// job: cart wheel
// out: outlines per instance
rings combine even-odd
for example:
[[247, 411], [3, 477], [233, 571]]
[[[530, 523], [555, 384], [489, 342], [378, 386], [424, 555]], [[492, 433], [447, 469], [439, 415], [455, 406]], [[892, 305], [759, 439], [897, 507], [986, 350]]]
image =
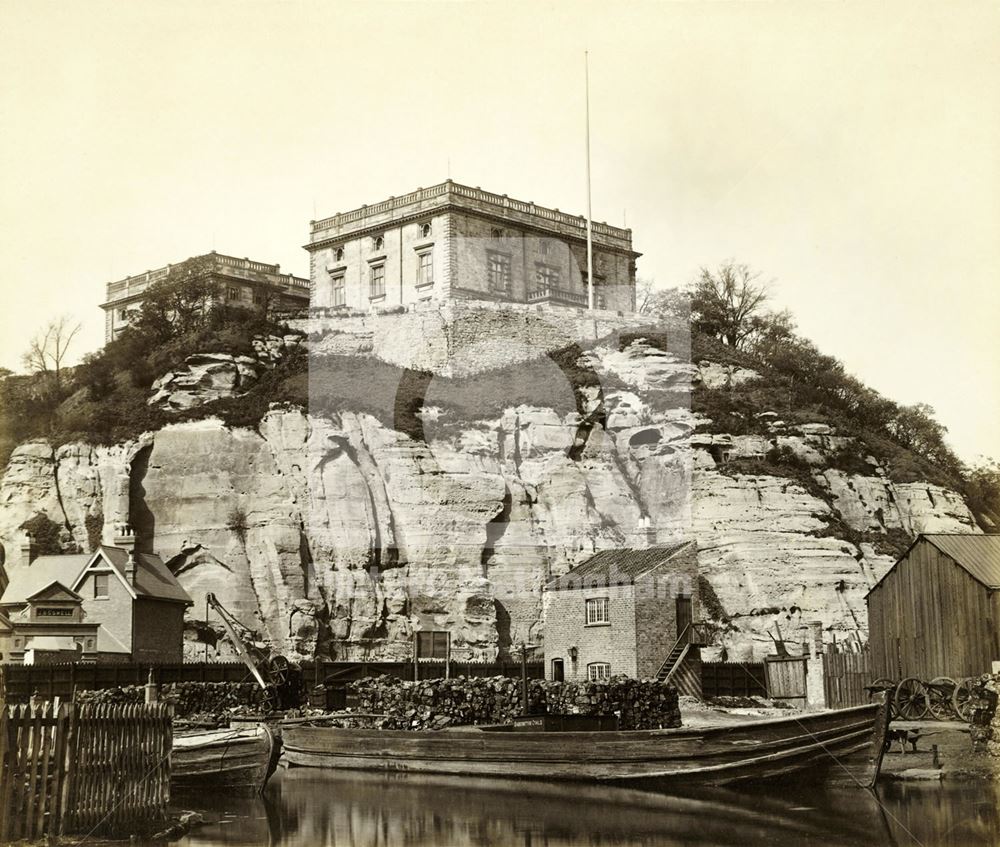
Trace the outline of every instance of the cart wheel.
[[868, 686], [869, 699], [875, 702], [877, 695], [886, 694], [890, 711], [890, 720], [897, 717], [893, 693], [896, 687], [895, 681], [891, 679], [882, 677], [877, 679]]
[[917, 678], [911, 677], [903, 680], [898, 684], [895, 691], [894, 700], [898, 717], [904, 720], [919, 720], [927, 714], [928, 708], [928, 702], [926, 689], [923, 683]]
[[937, 720], [948, 720], [953, 717], [952, 704], [952, 697], [956, 687], [955, 681], [947, 677], [937, 677], [927, 685], [927, 699], [929, 712]]
[[972, 696], [976, 681], [975, 678], [964, 678], [955, 687], [952, 697], [952, 704], [955, 714], [962, 720], [969, 721], [971, 717]]

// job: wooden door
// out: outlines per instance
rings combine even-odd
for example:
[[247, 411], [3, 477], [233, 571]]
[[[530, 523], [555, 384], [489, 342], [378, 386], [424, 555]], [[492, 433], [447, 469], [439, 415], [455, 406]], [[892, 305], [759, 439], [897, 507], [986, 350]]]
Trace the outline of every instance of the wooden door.
[[552, 659], [551, 666], [551, 681], [560, 682], [564, 681], [564, 661], [560, 658]]
[[[680, 637], [692, 622], [692, 602], [690, 596], [682, 595], [676, 596], [676, 626], [677, 636]], [[685, 641], [690, 640], [690, 630], [684, 636]]]

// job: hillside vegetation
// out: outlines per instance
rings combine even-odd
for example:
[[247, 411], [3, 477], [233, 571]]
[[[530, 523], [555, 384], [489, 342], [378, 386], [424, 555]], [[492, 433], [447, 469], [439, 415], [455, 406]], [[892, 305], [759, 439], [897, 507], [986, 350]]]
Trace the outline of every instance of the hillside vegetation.
[[[112, 444], [177, 421], [217, 416], [230, 425], [254, 428], [273, 403], [288, 403], [330, 413], [345, 410], [367, 412], [397, 430], [422, 438], [421, 406], [431, 377], [370, 358], [328, 355], [309, 358], [301, 348], [285, 356], [240, 397], [214, 401], [186, 411], [167, 412], [147, 403], [151, 382], [195, 353], [253, 354], [253, 336], [284, 333], [288, 330], [265, 309], [251, 310], [222, 305], [196, 267], [179, 265], [170, 278], [152, 287], [140, 314], [122, 335], [54, 382], [50, 374], [12, 375], [0, 382], [0, 466], [5, 466], [12, 448], [25, 440], [44, 436], [56, 445], [72, 441]], [[843, 435], [855, 436], [857, 447], [834, 454], [832, 465], [850, 473], [871, 474], [870, 456], [876, 458], [895, 482], [928, 481], [961, 491], [984, 529], [1000, 526], [1000, 471], [995, 463], [972, 468], [963, 465], [946, 443], [946, 432], [926, 406], [900, 406], [845, 372], [843, 365], [794, 332], [790, 316], [753, 310], [742, 316], [739, 331], [710, 311], [696, 293], [690, 294], [691, 360], [717, 362], [754, 370], [760, 377], [721, 390], [695, 386], [691, 407], [710, 421], [702, 429], [728, 434], [769, 434], [765, 412], [773, 412], [789, 423], [828, 423]], [[488, 419], [519, 405], [553, 407], [562, 414], [580, 407], [582, 392], [571, 395], [554, 389], [552, 361], [556, 361], [560, 381], [568, 375], [575, 387], [619, 388], [606, 373], [598, 380], [575, 344], [538, 361], [472, 377], [434, 380], [434, 404], [446, 410], [445, 420]], [[788, 458], [774, 455], [755, 470], [793, 478], [809, 475]], [[639, 338], [669, 351], [670, 343], [651, 317], [650, 330], [620, 337], [621, 348]], [[676, 317], [676, 300], [649, 311]]]

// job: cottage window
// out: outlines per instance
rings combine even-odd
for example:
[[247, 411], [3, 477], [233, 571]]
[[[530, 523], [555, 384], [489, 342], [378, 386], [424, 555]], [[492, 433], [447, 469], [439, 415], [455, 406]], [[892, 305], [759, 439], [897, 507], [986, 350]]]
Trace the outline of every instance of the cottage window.
[[109, 598], [109, 574], [105, 573], [94, 573], [94, 599]]
[[506, 294], [510, 294], [511, 276], [511, 265], [509, 256], [490, 252], [488, 256], [488, 284], [490, 292]]
[[377, 251], [384, 249], [384, 237], [380, 235], [373, 237], [373, 248]]
[[370, 268], [370, 298], [385, 297], [385, 268], [384, 264], [375, 265]]
[[449, 644], [449, 633], [445, 631], [420, 631], [415, 634], [416, 638], [416, 659], [437, 659], [444, 660], [448, 658]]
[[609, 598], [595, 598], [586, 600], [586, 625], [606, 624], [610, 623], [609, 610]]
[[417, 286], [423, 286], [433, 284], [433, 256], [432, 251], [428, 250], [419, 254], [418, 260]]
[[605, 662], [594, 662], [587, 665], [587, 671], [588, 681], [595, 682], [604, 682], [610, 680], [610, 664]]
[[346, 306], [346, 286], [344, 273], [332, 278], [332, 307]]
[[542, 264], [536, 265], [536, 279], [539, 287], [545, 289], [558, 287], [560, 280], [560, 272], [558, 268]]
[[431, 236], [432, 232], [432, 227], [430, 223], [423, 223], [420, 227], [420, 231], [421, 237], [426, 238]]

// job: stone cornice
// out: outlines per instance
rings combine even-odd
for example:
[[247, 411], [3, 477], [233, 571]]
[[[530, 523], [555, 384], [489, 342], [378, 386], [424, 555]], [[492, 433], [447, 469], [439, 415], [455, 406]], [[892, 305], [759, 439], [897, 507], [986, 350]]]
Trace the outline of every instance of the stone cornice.
[[[316, 221], [311, 222], [311, 240], [304, 249], [317, 249], [333, 240], [347, 240], [360, 234], [389, 228], [444, 210], [461, 210], [483, 217], [534, 231], [557, 234], [565, 239], [586, 241], [586, 219], [545, 207], [448, 181], [434, 186]], [[603, 247], [625, 253], [631, 252], [631, 230], [615, 227], [603, 222], [591, 222], [594, 241]]]
[[[424, 208], [391, 220], [377, 221], [347, 232], [341, 232], [303, 245], [303, 249], [312, 252], [338, 244], [342, 244], [355, 239], [386, 231], [404, 224], [427, 218], [431, 214], [438, 214], [448, 212], [459, 212], [538, 234], [586, 246], [586, 236], [566, 233], [562, 231], [528, 223], [455, 203], [443, 203], [432, 208]], [[595, 234], [593, 240], [595, 247], [634, 259], [641, 257], [641, 253], [617, 244], [608, 243]]]

